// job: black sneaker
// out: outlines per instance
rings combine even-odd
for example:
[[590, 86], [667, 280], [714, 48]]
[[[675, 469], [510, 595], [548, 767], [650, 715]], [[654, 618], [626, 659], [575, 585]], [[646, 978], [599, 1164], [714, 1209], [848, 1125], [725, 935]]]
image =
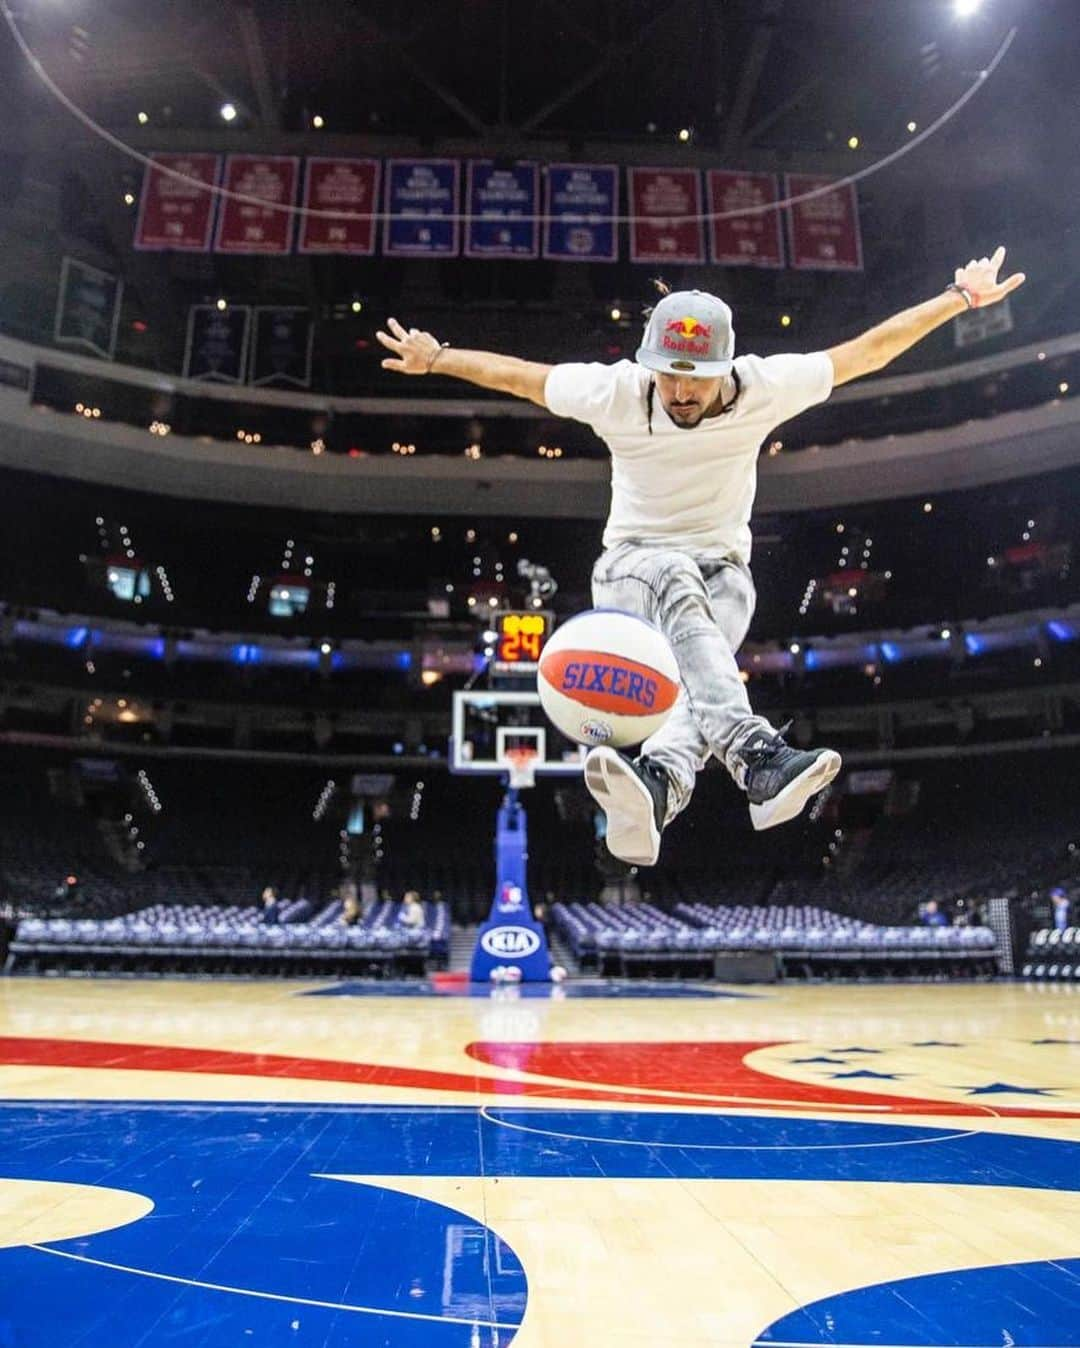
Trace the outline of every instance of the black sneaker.
[[785, 726], [780, 732], [757, 731], [735, 754], [743, 763], [740, 784], [747, 793], [752, 826], [759, 831], [787, 822], [799, 814], [808, 800], [832, 781], [840, 770], [842, 760], [838, 752], [828, 749], [801, 751], [793, 748], [784, 741]]
[[646, 758], [633, 761], [609, 747], [602, 746], [589, 751], [584, 764], [584, 781], [593, 799], [604, 812], [607, 820], [606, 843], [611, 854], [628, 864], [650, 866], [656, 863], [667, 809], [668, 779], [665, 770]]

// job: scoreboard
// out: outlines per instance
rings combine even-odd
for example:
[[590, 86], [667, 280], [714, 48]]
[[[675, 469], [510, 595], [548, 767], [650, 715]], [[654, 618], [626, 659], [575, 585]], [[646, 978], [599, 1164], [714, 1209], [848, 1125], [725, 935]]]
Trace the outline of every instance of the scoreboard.
[[495, 614], [493, 626], [496, 636], [490, 670], [492, 674], [505, 677], [530, 677], [535, 676], [541, 652], [553, 629], [553, 615], [550, 611], [532, 610], [515, 611], [505, 610]]

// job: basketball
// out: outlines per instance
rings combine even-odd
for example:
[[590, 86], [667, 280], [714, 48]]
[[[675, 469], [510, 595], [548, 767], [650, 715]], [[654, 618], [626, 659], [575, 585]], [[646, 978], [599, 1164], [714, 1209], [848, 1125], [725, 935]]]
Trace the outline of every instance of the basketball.
[[538, 691], [545, 714], [565, 736], [588, 746], [608, 745], [619, 748], [641, 743], [662, 726], [674, 707], [680, 687], [677, 662], [668, 641], [656, 627], [638, 616], [614, 610], [591, 610], [575, 616], [560, 626], [544, 647], [538, 667]]

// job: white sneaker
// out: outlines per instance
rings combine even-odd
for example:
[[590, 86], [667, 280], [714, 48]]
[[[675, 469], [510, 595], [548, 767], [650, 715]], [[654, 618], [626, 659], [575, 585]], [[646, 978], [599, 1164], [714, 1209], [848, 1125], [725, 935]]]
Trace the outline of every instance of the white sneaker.
[[590, 750], [584, 761], [584, 780], [589, 793], [607, 817], [606, 844], [612, 855], [631, 865], [653, 866], [658, 859], [661, 834], [666, 815], [668, 786], [667, 776], [663, 769], [646, 759], [635, 762], [606, 745]]

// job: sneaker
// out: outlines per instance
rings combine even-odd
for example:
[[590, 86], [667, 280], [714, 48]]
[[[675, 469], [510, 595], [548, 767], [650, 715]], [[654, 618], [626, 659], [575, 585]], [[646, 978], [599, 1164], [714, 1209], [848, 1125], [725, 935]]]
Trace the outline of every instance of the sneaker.
[[664, 770], [647, 759], [631, 760], [610, 747], [602, 746], [589, 751], [584, 764], [584, 778], [587, 789], [607, 818], [606, 843], [611, 854], [628, 864], [650, 866], [656, 863], [667, 809], [668, 779]]
[[801, 751], [793, 748], [784, 741], [785, 726], [777, 733], [758, 731], [735, 753], [744, 765], [740, 783], [749, 797], [749, 809], [753, 828], [760, 831], [788, 821], [800, 813], [808, 800], [832, 781], [840, 770], [842, 760], [838, 752], [828, 749]]

